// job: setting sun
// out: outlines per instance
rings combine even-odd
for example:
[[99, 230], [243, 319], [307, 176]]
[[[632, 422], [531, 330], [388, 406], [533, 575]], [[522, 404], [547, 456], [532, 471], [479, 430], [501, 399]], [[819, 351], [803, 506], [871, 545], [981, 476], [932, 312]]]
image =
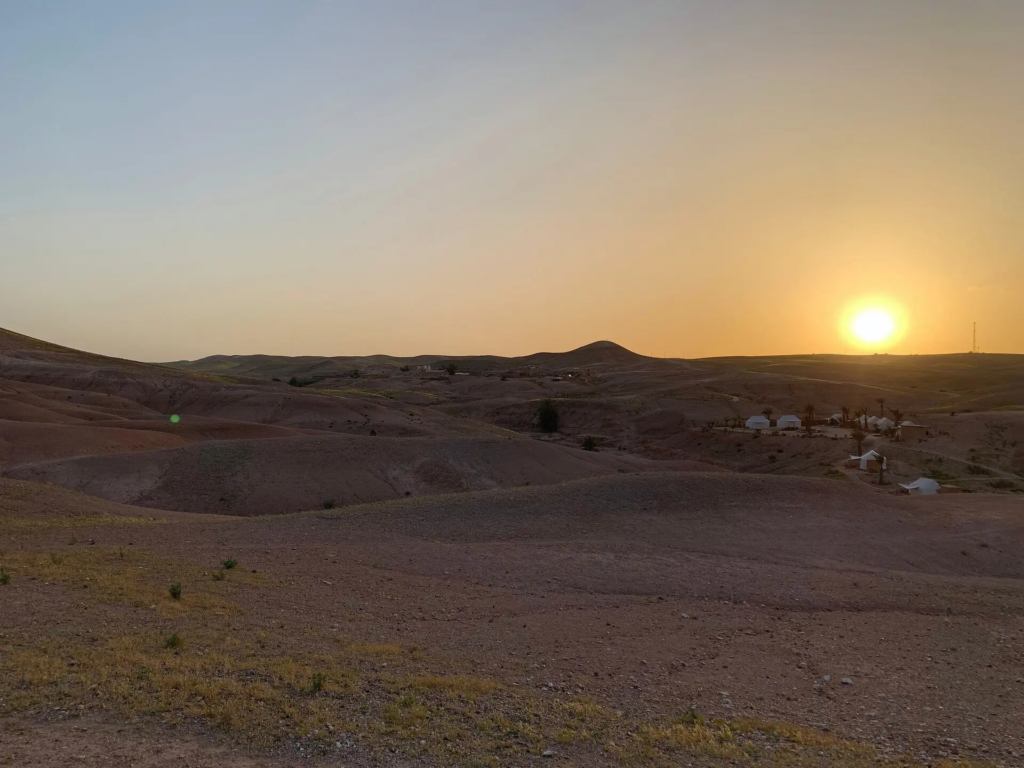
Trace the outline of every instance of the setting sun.
[[853, 331], [857, 338], [866, 343], [877, 343], [884, 342], [892, 336], [895, 326], [892, 316], [883, 310], [879, 309], [870, 309], [862, 312], [856, 316], [853, 325]]

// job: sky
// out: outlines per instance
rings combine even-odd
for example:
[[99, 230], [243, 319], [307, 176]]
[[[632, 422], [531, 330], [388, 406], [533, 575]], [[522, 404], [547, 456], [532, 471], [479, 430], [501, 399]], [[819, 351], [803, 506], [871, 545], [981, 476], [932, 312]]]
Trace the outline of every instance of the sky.
[[[1024, 4], [1018, 0], [475, 0], [68, 2], [0, 0], [0, 327], [93, 352], [151, 361], [193, 359], [212, 354], [516, 354], [564, 350], [606, 338], [645, 354], [680, 357], [874, 351], [922, 354], [969, 350], [974, 321], [982, 352], [1024, 352]], [[849, 337], [855, 309], [880, 307], [892, 314], [897, 333], [870, 348]]]

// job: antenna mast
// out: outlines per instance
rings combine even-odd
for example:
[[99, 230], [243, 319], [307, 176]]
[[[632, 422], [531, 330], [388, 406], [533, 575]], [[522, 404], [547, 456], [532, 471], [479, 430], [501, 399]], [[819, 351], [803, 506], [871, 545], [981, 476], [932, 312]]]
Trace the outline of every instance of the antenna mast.
[[973, 333], [972, 352], [977, 353], [978, 350], [977, 345], [977, 324], [975, 321], [973, 324]]

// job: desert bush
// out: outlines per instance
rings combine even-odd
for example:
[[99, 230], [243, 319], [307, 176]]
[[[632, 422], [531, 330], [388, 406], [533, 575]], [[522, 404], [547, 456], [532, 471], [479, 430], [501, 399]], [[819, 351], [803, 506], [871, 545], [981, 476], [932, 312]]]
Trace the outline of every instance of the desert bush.
[[182, 587], [180, 583], [175, 583], [170, 585], [169, 590], [170, 597], [174, 600], [180, 600], [182, 593]]
[[215, 581], [222, 581], [226, 579], [226, 572], [222, 569], [212, 572], [212, 579]]
[[458, 369], [456, 363], [449, 363], [448, 365], [444, 366], [444, 370], [451, 376], [454, 376]]
[[559, 414], [557, 406], [553, 400], [549, 399], [545, 399], [540, 404], [538, 410], [538, 425], [543, 432], [550, 433], [558, 432], [559, 427]]
[[235, 569], [238, 565], [238, 560], [234, 558], [230, 558], [225, 560], [221, 562], [223, 569], [228, 570]]
[[326, 681], [326, 677], [322, 672], [317, 672], [312, 675], [312, 679], [310, 689], [310, 693], [315, 695], [316, 694], [323, 690], [324, 685]]
[[992, 475], [991, 471], [984, 467], [976, 464], [969, 464], [967, 468], [968, 472], [973, 475]]
[[335, 502], [332, 498], [332, 500], [325, 500], [323, 503], [323, 509], [328, 510], [335, 508]]
[[406, 373], [410, 371], [411, 370], [409, 365], [402, 365], [399, 370], [404, 373]]
[[581, 444], [582, 450], [591, 451], [597, 451], [597, 441], [595, 437], [587, 435], [583, 438]]
[[0, 568], [0, 585], [8, 585], [10, 582], [10, 576], [4, 568]]
[[777, 457], [774, 453], [768, 456], [769, 463], [776, 463], [777, 461]]
[[183, 643], [182, 639], [177, 633], [165, 636], [165, 647], [169, 649], [177, 649], [181, 647]]

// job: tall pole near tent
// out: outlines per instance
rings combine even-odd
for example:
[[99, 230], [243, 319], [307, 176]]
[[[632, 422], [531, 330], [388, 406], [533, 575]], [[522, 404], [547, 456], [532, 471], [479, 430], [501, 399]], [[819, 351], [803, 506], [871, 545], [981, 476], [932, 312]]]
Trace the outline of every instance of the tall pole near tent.
[[976, 327], [977, 325], [975, 321], [973, 324], [973, 335], [972, 348], [972, 352], [977, 353], [977, 329]]

